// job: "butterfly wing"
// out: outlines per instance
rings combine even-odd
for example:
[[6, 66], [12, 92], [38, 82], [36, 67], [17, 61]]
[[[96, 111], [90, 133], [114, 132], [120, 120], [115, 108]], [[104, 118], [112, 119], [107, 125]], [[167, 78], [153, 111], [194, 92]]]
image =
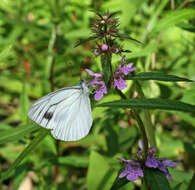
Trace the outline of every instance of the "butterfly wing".
[[[57, 108], [56, 113], [55, 121], [53, 122], [57, 123], [56, 127], [52, 130], [52, 135], [57, 139], [59, 139], [65, 141], [75, 141], [80, 139], [84, 137], [88, 134], [92, 124], [92, 116], [90, 102], [89, 97], [82, 93], [78, 96], [80, 97], [76, 99], [74, 103], [67, 107], [62, 104]], [[67, 109], [63, 109], [61, 108], [66, 108]], [[61, 119], [64, 118], [66, 119]]]
[[32, 120], [41, 126], [48, 129], [52, 129], [52, 135], [57, 139], [67, 141], [71, 141], [78, 140], [82, 138], [87, 135], [91, 127], [92, 123], [92, 118], [90, 102], [88, 94], [84, 93], [80, 86], [69, 87], [60, 89], [45, 96], [40, 99], [31, 106], [29, 110], [28, 115]]

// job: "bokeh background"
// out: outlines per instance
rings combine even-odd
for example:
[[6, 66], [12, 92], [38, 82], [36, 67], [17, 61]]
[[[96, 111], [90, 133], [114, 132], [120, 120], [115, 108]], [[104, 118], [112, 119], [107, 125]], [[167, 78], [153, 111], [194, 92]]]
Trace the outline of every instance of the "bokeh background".
[[[92, 33], [90, 27], [95, 14], [90, 10], [96, 10], [104, 13], [109, 10], [110, 12], [119, 11], [118, 15], [121, 33], [125, 33], [142, 42], [142, 45], [129, 40], [121, 41], [121, 45], [132, 52], [126, 54], [128, 61], [134, 63], [137, 68], [137, 73], [147, 71], [157, 71], [167, 74], [171, 74], [195, 80], [195, 2], [188, 0], [138, 0], [134, 1], [126, 0], [40, 0], [33, 1], [26, 0], [0, 0], [0, 164], [0, 173], [7, 170], [17, 157], [37, 134], [38, 127], [27, 118], [27, 111], [32, 102], [53, 90], [67, 86], [77, 85], [81, 77], [88, 78], [84, 68], [89, 68], [98, 73], [101, 69], [100, 59], [95, 57], [93, 53], [96, 42], [88, 42], [78, 47], [74, 47], [79, 40], [89, 37]], [[68, 143], [60, 142], [58, 157], [56, 150], [56, 141], [49, 135], [41, 141], [23, 161], [18, 167], [14, 169], [12, 175], [1, 184], [3, 189], [23, 189], [27, 190], [36, 189], [87, 189], [91, 190], [102, 189], [108, 189], [115, 178], [121, 166], [117, 161], [118, 157], [130, 158], [137, 150], [137, 144], [140, 134], [133, 119], [128, 117], [128, 110], [124, 111], [119, 109], [96, 108], [92, 96], [93, 115], [94, 123], [90, 134], [81, 141]], [[164, 111], [155, 110], [151, 112], [152, 121], [155, 128], [160, 157], [165, 157], [179, 162], [180, 164], [177, 168], [170, 171], [175, 181], [171, 183], [172, 188], [178, 185], [178, 189], [185, 189], [190, 181], [195, 166], [194, 162], [195, 152], [195, 117], [189, 113]], [[171, 83], [151, 81], [146, 81], [141, 83], [147, 98], [153, 97], [178, 100], [195, 105], [195, 83]], [[121, 99], [114, 91], [104, 97], [102, 102]], [[139, 189], [139, 181], [135, 183], [129, 183], [120, 189]], [[113, 56], [113, 66], [119, 64], [120, 56]], [[129, 88], [123, 92], [129, 94]], [[58, 165], [57, 172], [54, 165]], [[132, 82], [128, 81], [130, 87]]]

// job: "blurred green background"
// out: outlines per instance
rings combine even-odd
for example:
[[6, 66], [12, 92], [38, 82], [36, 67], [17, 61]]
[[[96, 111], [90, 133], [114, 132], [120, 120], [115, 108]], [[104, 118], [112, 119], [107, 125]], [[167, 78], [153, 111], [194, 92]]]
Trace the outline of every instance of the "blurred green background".
[[[133, 51], [126, 55], [129, 62], [133, 62], [137, 68], [137, 73], [147, 71], [157, 71], [195, 80], [195, 1], [185, 0], [138, 0], [134, 1], [126, 0], [38, 0], [34, 1], [26, 0], [0, 0], [0, 164], [0, 171], [6, 171], [16, 158], [37, 134], [38, 127], [27, 119], [27, 112], [31, 103], [52, 90], [77, 84], [81, 78], [87, 78], [84, 68], [89, 68], [98, 73], [101, 69], [100, 60], [93, 55], [94, 42], [88, 42], [74, 49], [74, 47], [78, 40], [86, 38], [91, 34], [90, 26], [95, 14], [90, 10], [95, 10], [105, 13], [108, 9], [110, 12], [121, 11], [117, 16], [120, 21], [120, 31], [144, 43], [140, 45], [129, 40], [120, 42], [124, 48]], [[60, 142], [60, 156], [56, 157], [56, 141], [49, 135], [25, 158], [20, 166], [15, 169], [13, 175], [2, 183], [2, 189], [19, 189], [26, 183], [25, 190], [36, 189], [87, 189], [91, 190], [102, 189], [108, 189], [117, 175], [117, 171], [121, 167], [117, 160], [118, 157], [130, 158], [137, 150], [137, 143], [140, 135], [135, 122], [120, 109], [94, 108], [93, 113], [94, 124], [89, 135], [81, 141], [69, 143]], [[166, 157], [181, 163], [176, 169], [170, 171], [175, 181], [170, 185], [174, 187], [180, 183], [179, 189], [186, 189], [195, 167], [194, 161], [195, 151], [195, 118], [190, 113], [161, 111], [151, 111], [152, 121], [156, 131], [156, 138], [160, 153], [160, 157]], [[147, 98], [157, 97], [178, 100], [195, 105], [195, 83], [173, 83], [146, 81], [141, 83]], [[121, 99], [114, 91], [104, 97], [101, 102]], [[135, 185], [139, 190], [139, 181], [137, 184], [129, 183], [120, 189], [135, 189]], [[116, 67], [119, 62], [120, 56], [113, 56], [113, 63]], [[58, 167], [58, 174], [55, 180], [55, 163]], [[129, 87], [124, 92], [128, 94]], [[92, 97], [92, 106], [95, 104]]]

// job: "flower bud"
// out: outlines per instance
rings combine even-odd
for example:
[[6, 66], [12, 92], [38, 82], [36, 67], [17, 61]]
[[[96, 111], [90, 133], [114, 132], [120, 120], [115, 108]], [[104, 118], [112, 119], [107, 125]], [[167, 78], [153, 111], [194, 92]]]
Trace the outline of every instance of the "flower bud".
[[108, 46], [105, 44], [103, 44], [101, 48], [102, 51], [107, 51], [108, 50]]

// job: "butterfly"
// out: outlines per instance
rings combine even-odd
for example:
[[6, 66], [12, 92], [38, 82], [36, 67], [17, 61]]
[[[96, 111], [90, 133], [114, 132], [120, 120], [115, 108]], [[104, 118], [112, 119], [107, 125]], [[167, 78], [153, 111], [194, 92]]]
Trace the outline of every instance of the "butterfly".
[[92, 117], [90, 101], [89, 97], [90, 91], [84, 79], [81, 79], [79, 85], [75, 86], [67, 87], [62, 88], [56, 91], [52, 92], [36, 101], [29, 109], [28, 113], [28, 117], [32, 120], [39, 125], [43, 127], [51, 130], [52, 136], [56, 139], [64, 141], [75, 141], [81, 139], [86, 136], [89, 132], [92, 125]]

